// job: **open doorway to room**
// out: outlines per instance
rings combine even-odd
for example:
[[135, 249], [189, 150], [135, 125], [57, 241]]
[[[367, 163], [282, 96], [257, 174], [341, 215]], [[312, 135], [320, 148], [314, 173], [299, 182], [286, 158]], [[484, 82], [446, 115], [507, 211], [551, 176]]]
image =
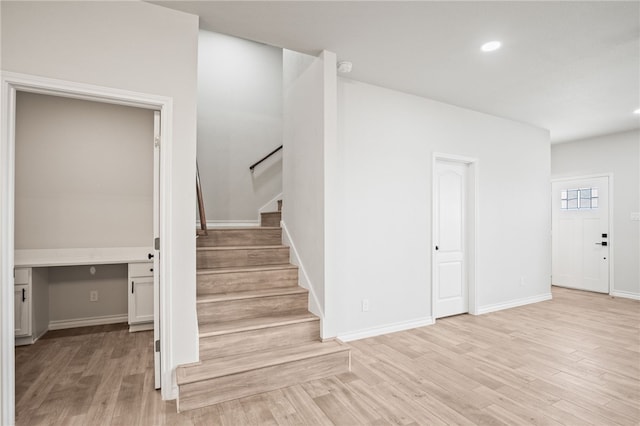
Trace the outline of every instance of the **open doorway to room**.
[[[3, 101], [8, 110], [2, 121], [8, 130], [2, 139], [2, 236], [2, 327], [3, 409], [11, 414], [20, 409], [20, 401], [34, 397], [32, 385], [63, 371], [68, 379], [45, 380], [50, 392], [58, 392], [66, 382], [74, 381], [73, 390], [77, 397], [86, 397], [88, 381], [83, 377], [101, 372], [100, 354], [113, 358], [115, 351], [134, 356], [138, 366], [148, 364], [150, 384], [157, 389], [161, 386], [160, 331], [160, 278], [163, 267], [160, 263], [160, 210], [165, 207], [160, 198], [161, 168], [161, 112], [167, 104], [165, 98], [149, 99], [140, 94], [113, 93], [108, 89], [22, 76], [11, 76], [3, 81], [16, 80], [3, 87]], [[47, 347], [59, 345], [63, 341], [72, 343], [66, 357], [45, 356]], [[107, 337], [112, 332], [133, 342], [128, 349]], [[40, 352], [39, 363], [20, 364], [24, 360], [33, 360], [29, 351]], [[66, 365], [53, 365], [48, 377], [45, 363], [56, 359]], [[48, 397], [40, 385], [37, 393], [44, 402]], [[110, 383], [94, 384], [95, 392]], [[5, 297], [13, 291], [13, 300]], [[93, 344], [92, 355], [86, 351]]]
[[[154, 212], [154, 111], [121, 105], [18, 91], [16, 97], [15, 142], [14, 264], [16, 269], [14, 310], [16, 347], [16, 419], [22, 424], [48, 410], [46, 404], [65, 404], [93, 396], [119, 369], [100, 379], [98, 364], [104, 366], [130, 352], [136, 352], [135, 357], [153, 367], [154, 359], [152, 331], [142, 344], [127, 344], [127, 340], [138, 341], [142, 339], [125, 337], [126, 333], [154, 329], [154, 270], [153, 266]], [[45, 387], [50, 391], [40, 404], [33, 404], [32, 394], [47, 393], [39, 383], [47, 376]], [[121, 343], [116, 347], [108, 342], [123, 332]], [[87, 375], [97, 380], [78, 386]], [[65, 333], [44, 334], [50, 330], [65, 330]], [[121, 385], [115, 384], [114, 393]]]

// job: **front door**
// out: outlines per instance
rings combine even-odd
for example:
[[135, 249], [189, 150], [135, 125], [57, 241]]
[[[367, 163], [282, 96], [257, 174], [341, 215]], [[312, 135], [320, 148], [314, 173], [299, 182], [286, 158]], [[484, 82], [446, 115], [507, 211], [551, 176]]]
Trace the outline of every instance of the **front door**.
[[465, 256], [466, 244], [467, 171], [468, 165], [464, 163], [440, 160], [435, 163], [434, 208], [434, 276], [435, 318], [439, 318], [468, 312], [468, 280]]
[[556, 181], [552, 183], [552, 284], [559, 286], [609, 294], [609, 207], [608, 190], [609, 178], [605, 177]]

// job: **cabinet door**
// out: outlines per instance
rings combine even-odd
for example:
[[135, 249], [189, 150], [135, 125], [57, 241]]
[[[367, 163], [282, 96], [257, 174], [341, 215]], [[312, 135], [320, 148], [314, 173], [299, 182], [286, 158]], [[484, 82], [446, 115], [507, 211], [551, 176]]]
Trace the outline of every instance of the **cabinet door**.
[[30, 307], [30, 294], [28, 285], [16, 285], [14, 288], [14, 331], [15, 337], [27, 336], [31, 334]]
[[129, 323], [132, 324], [147, 322], [153, 322], [153, 310], [154, 306], [153, 301], [153, 277], [135, 277], [130, 280], [129, 316]]

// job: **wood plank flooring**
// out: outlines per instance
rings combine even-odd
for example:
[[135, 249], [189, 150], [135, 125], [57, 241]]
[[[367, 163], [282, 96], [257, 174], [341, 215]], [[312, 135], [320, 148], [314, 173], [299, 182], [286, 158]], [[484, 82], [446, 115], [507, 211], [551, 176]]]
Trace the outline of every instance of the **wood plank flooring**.
[[33, 346], [16, 347], [16, 412], [18, 425], [385, 425], [489, 424], [494, 425], [640, 425], [640, 302], [566, 289], [553, 288], [554, 300], [479, 316], [463, 315], [440, 320], [433, 326], [352, 342], [352, 372], [177, 415], [175, 403], [162, 401], [158, 391], [153, 390], [152, 332], [128, 333], [125, 324], [50, 332]]

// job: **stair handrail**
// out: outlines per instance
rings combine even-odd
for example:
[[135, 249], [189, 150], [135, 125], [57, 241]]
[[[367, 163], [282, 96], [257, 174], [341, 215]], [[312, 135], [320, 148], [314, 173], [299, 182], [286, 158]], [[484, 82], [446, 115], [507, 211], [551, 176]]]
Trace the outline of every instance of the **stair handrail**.
[[281, 145], [275, 149], [265, 156], [253, 164], [249, 167], [249, 170], [253, 173], [256, 166], [260, 164], [273, 155], [280, 150], [283, 149], [283, 145]]
[[198, 165], [196, 160], [196, 186], [198, 207], [199, 213], [201, 233], [204, 235], [208, 235], [206, 219], [205, 210], [202, 192], [200, 180], [199, 171]]

